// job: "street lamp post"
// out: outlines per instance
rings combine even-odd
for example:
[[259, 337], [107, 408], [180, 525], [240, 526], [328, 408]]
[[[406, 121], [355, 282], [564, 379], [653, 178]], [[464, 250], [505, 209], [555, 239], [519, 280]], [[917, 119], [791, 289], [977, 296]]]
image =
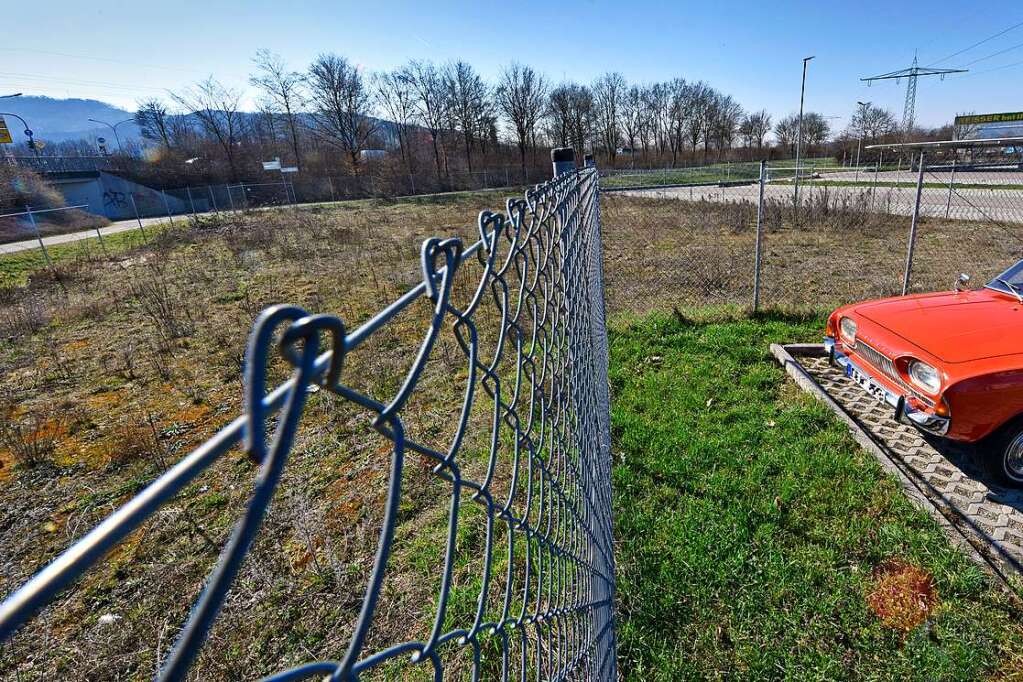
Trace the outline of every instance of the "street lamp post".
[[795, 164], [794, 203], [794, 207], [798, 208], [799, 179], [802, 133], [802, 126], [804, 107], [805, 86], [807, 67], [808, 62], [814, 58], [814, 56], [810, 56], [803, 59], [802, 79], [801, 90], [799, 115], [797, 125], [796, 155]]
[[37, 157], [40, 155], [39, 150], [33, 138], [33, 132], [25, 120], [25, 119], [18, 115], [10, 112], [0, 112], [0, 116], [10, 116], [19, 120], [24, 127], [24, 133], [28, 138], [28, 145], [30, 149], [32, 149]]
[[863, 125], [867, 109], [871, 103], [867, 102], [857, 101], [857, 104], [861, 107], [860, 114], [860, 133], [857, 144], [856, 163], [856, 171], [855, 178], [857, 182], [860, 165], [860, 155], [864, 131]]
[[118, 148], [118, 151], [123, 154], [123, 150], [117, 131], [117, 127], [125, 123], [134, 122], [134, 118], [126, 119], [113, 124], [100, 120], [89, 118], [88, 121], [104, 125], [108, 127], [113, 131]]
[[[13, 158], [11, 153], [5, 145], [3, 154], [4, 158], [9, 159], [13, 164]], [[0, 96], [0, 99], [3, 99], [20, 97], [23, 94], [21, 92]]]

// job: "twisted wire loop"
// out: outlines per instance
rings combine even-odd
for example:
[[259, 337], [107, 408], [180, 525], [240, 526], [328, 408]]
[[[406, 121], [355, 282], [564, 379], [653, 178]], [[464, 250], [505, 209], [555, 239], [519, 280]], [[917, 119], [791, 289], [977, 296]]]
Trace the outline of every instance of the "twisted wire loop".
[[[254, 541], [283, 474], [311, 385], [326, 389], [373, 414], [372, 427], [390, 442], [390, 469], [376, 554], [347, 649], [335, 659], [308, 663], [265, 678], [277, 682], [315, 678], [351, 680], [387, 662], [426, 667], [440, 680], [445, 674], [443, 654], [452, 648], [469, 647], [472, 680], [487, 672], [509, 679], [616, 679], [609, 397], [597, 172], [587, 169], [559, 176], [507, 202], [505, 213], [481, 212], [478, 241], [466, 249], [459, 239], [427, 239], [421, 249], [422, 282], [353, 332], [337, 318], [282, 304], [263, 311], [254, 324], [245, 354], [245, 413], [175, 465], [0, 604], [0, 642], [10, 637], [16, 629], [223, 454], [239, 443], [258, 470], [252, 493], [159, 675], [161, 679], [178, 680], [187, 676]], [[450, 489], [448, 523], [433, 623], [425, 640], [399, 642], [371, 653], [365, 648], [392, 552], [406, 456], [414, 453], [432, 463], [430, 472]], [[343, 360], [419, 297], [431, 303], [429, 322], [403, 381], [388, 401], [380, 401], [344, 383]], [[449, 444], [442, 451], [410, 437], [402, 415], [447, 324], [466, 362], [465, 390]], [[460, 508], [474, 504], [485, 516], [479, 592], [471, 621], [448, 628]], [[479, 480], [465, 473], [460, 455], [477, 403], [489, 417], [486, 462]], [[464, 305], [456, 305], [453, 294], [458, 269], [474, 256], [482, 273]], [[268, 392], [266, 369], [276, 353], [294, 368], [290, 380]], [[478, 325], [485, 309], [497, 322], [495, 340], [484, 349]], [[498, 483], [498, 455], [511, 459], [510, 480]], [[498, 609], [487, 605], [494, 583], [503, 591]], [[496, 647], [499, 652], [484, 669], [484, 657]], [[503, 541], [505, 557], [495, 562], [495, 554]]]

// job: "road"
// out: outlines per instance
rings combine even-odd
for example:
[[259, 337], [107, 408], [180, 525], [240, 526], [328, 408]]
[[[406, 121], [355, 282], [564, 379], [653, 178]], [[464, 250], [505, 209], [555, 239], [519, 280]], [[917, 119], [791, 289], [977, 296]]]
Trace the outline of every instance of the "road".
[[[943, 219], [947, 215], [950, 219], [1023, 224], [1023, 186], [1020, 190], [1007, 189], [955, 188], [950, 197], [949, 189], [941, 187], [924, 188], [921, 198], [921, 216]], [[800, 187], [800, 204], [807, 205], [822, 201], [825, 195], [831, 205], [846, 205], [898, 215], [911, 216], [914, 208], [916, 191], [914, 187], [828, 186], [816, 182]], [[739, 201], [757, 202], [758, 185], [752, 184], [734, 187], [702, 186], [636, 190], [615, 192], [633, 196], [722, 202]], [[765, 186], [765, 196], [767, 200], [793, 202], [793, 186], [789, 183], [773, 183]], [[957, 175], [957, 181], [988, 184], [1005, 184], [1004, 174], [999, 174], [1003, 179], [997, 180], [987, 177], [995, 174], [972, 173]], [[899, 176], [894, 172], [880, 174], [879, 182], [902, 181], [903, 171]], [[932, 180], [929, 171], [924, 180], [932, 183], [941, 180]], [[1019, 182], [1020, 174], [1016, 173], [1014, 182]], [[947, 179], [948, 174], [936, 174]]]
[[[44, 237], [42, 241], [45, 246], [52, 246], [97, 237], [97, 228]], [[107, 226], [98, 229], [100, 234], [104, 236], [139, 229], [139, 221], [133, 219], [114, 222]], [[37, 239], [19, 241], [0, 245], [0, 255], [11, 254], [39, 248], [39, 243]], [[141, 220], [143, 226], [162, 224], [169, 221], [165, 216], [158, 218], [145, 218]], [[176, 220], [188, 220], [187, 216], [181, 216]]]
[[[502, 188], [490, 188], [393, 197], [392, 200], [409, 199], [417, 199], [465, 194], [473, 194], [503, 192], [521, 192], [521, 187], [504, 187]], [[97, 237], [97, 228], [44, 237], [42, 241], [45, 246], [63, 244]], [[307, 202], [282, 206], [276, 205], [257, 207], [247, 210], [264, 211], [285, 208], [297, 208], [340, 205], [353, 201], [362, 201], [362, 199], [348, 200]], [[39, 241], [34, 238], [25, 240], [0, 244], [0, 256], [39, 248]], [[135, 219], [116, 221], [105, 227], [99, 228], [99, 233], [103, 236], [139, 229], [139, 221]], [[142, 227], [170, 222], [166, 216], [141, 219]], [[188, 214], [176, 215], [173, 221], [188, 221]]]

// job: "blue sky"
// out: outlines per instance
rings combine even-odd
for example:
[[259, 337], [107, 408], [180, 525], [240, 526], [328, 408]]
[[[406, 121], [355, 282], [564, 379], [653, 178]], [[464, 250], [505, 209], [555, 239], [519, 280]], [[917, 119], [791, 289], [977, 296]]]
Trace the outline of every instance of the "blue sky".
[[[916, 48], [923, 66], [1023, 21], [1023, 9], [1014, 3], [915, 2], [744, 2], [560, 1], [504, 3], [466, 2], [311, 1], [95, 2], [52, 0], [29, 21], [10, 23], [0, 47], [0, 95], [13, 91], [61, 97], [94, 97], [131, 109], [136, 100], [182, 86], [211, 74], [227, 84], [246, 90], [253, 53], [268, 46], [301, 69], [319, 52], [334, 51], [371, 70], [391, 68], [415, 57], [437, 61], [464, 58], [491, 79], [512, 58], [533, 65], [554, 80], [572, 79], [586, 83], [608, 69], [619, 71], [631, 81], [645, 82], [678, 76], [704, 80], [735, 97], [748, 109], [767, 108], [776, 118], [798, 108], [801, 57], [813, 55], [807, 82], [807, 108], [835, 118], [834, 127], [844, 127], [858, 99], [888, 106], [901, 118], [906, 81], [864, 85], [858, 78], [909, 66]], [[976, 63], [968, 76], [920, 79], [916, 119], [923, 125], [939, 125], [961, 111], [991, 112], [1023, 110], [1023, 30], [1022, 26], [939, 65], [953, 68], [1004, 50], [1008, 51]]]

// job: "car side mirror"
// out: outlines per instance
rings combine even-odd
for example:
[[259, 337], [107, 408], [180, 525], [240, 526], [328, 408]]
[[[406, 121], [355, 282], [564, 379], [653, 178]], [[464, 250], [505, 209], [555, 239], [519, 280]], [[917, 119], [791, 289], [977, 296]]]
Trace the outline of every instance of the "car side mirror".
[[955, 283], [954, 288], [956, 292], [961, 291], [969, 285], [971, 278], [968, 274], [964, 273], [960, 273]]

